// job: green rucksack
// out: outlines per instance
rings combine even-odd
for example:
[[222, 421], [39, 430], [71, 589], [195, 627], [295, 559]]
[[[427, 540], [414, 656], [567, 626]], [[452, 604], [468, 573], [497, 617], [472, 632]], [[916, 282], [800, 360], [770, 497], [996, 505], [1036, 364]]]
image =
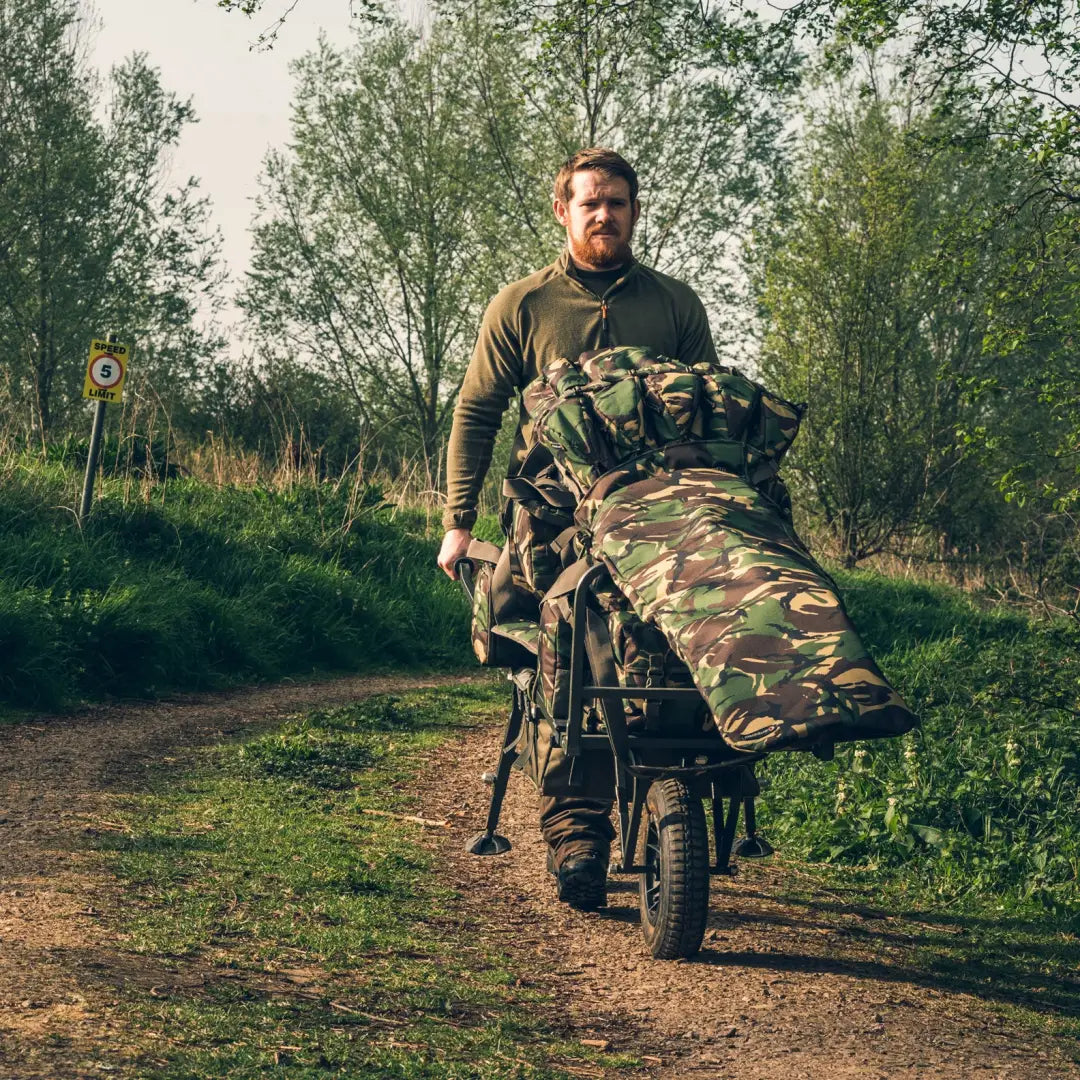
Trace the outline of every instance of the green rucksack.
[[[648, 650], [646, 631], [658, 632], [674, 651], [707, 702], [717, 728], [732, 747], [753, 752], [904, 733], [918, 722], [869, 657], [848, 618], [832, 582], [795, 534], [778, 466], [798, 431], [802, 410], [729, 368], [716, 364], [685, 365], [635, 348], [620, 348], [549, 363], [523, 393], [535, 444], [549, 452], [559, 478], [576, 499], [577, 553], [606, 565], [615, 591], [628, 600], [640, 624], [629, 631]], [[541, 620], [540, 650], [550, 643], [547, 663], [541, 655], [541, 692], [550, 709], [560, 706], [558, 660], [567, 640], [565, 617], [552, 599], [552, 615]]]

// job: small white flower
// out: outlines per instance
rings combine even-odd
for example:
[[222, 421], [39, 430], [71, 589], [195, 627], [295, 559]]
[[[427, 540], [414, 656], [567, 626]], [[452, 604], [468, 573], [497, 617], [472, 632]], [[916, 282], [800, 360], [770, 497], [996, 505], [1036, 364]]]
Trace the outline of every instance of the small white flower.
[[1010, 768], [1019, 768], [1022, 762], [1020, 745], [1011, 739], [1005, 744], [1006, 760], [1006, 765]]

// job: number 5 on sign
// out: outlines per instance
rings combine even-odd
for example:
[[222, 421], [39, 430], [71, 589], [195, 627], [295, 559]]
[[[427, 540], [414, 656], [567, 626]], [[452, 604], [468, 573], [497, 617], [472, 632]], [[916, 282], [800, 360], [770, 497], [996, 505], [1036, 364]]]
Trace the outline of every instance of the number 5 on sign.
[[91, 345], [82, 396], [102, 402], [115, 403], [121, 400], [130, 352], [129, 348], [123, 344], [95, 339]]

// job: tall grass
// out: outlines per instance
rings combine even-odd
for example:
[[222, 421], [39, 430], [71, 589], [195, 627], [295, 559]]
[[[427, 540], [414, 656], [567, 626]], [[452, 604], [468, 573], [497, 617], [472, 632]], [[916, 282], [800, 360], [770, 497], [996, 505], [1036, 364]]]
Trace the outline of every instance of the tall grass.
[[969, 894], [1034, 899], [1056, 909], [1080, 914], [1080, 638], [1075, 622], [1032, 621], [1016, 613], [980, 610], [955, 589], [894, 580], [869, 573], [838, 574], [853, 618], [886, 673], [923, 720], [922, 730], [902, 738], [839, 747], [834, 761], [826, 765], [806, 755], [780, 754], [769, 759], [764, 770], [772, 782], [763, 806], [763, 824], [788, 852], [809, 859], [901, 874], [914, 887], [954, 901]]
[[26, 706], [56, 706], [73, 697], [151, 693], [169, 688], [214, 686], [236, 678], [270, 677], [319, 669], [370, 669], [384, 664], [438, 666], [463, 662], [468, 650], [467, 617], [461, 598], [434, 564], [435, 543], [425, 516], [388, 505], [378, 489], [353, 476], [322, 484], [296, 475], [288, 485], [214, 485], [188, 477], [161, 482], [148, 473], [133, 481], [130, 469], [102, 480], [92, 516], [81, 530], [72, 511], [80, 482], [79, 469], [9, 452], [0, 465], [0, 701]]

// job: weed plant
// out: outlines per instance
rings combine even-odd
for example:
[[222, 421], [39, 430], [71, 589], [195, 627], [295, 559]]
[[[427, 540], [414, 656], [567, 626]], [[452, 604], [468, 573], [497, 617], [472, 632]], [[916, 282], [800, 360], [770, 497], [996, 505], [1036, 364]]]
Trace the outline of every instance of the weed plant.
[[190, 478], [159, 483], [147, 478], [133, 495], [129, 476], [103, 481], [91, 518], [81, 530], [71, 509], [79, 478], [63, 464], [10, 456], [0, 468], [0, 702], [23, 707], [56, 707], [74, 698], [148, 694], [167, 689], [211, 687], [239, 679], [268, 678], [320, 669], [364, 670], [385, 666], [443, 667], [464, 662], [468, 655], [468, 612], [459, 591], [435, 566], [436, 538], [428, 533], [423, 515], [388, 508], [376, 486], [301, 482], [279, 491], [261, 485], [216, 487]]
[[802, 754], [777, 754], [762, 769], [772, 782], [762, 805], [762, 824], [788, 855], [877, 872], [882, 882], [901, 880], [917, 892], [952, 901], [996, 895], [1004, 901], [1036, 901], [1064, 914], [1080, 917], [1080, 678], [1080, 634], [1075, 623], [1035, 623], [1017, 614], [981, 611], [956, 590], [888, 579], [869, 573], [838, 574], [852, 617], [884, 671], [922, 720], [922, 729], [900, 739], [869, 741], [839, 747], [830, 764]]

